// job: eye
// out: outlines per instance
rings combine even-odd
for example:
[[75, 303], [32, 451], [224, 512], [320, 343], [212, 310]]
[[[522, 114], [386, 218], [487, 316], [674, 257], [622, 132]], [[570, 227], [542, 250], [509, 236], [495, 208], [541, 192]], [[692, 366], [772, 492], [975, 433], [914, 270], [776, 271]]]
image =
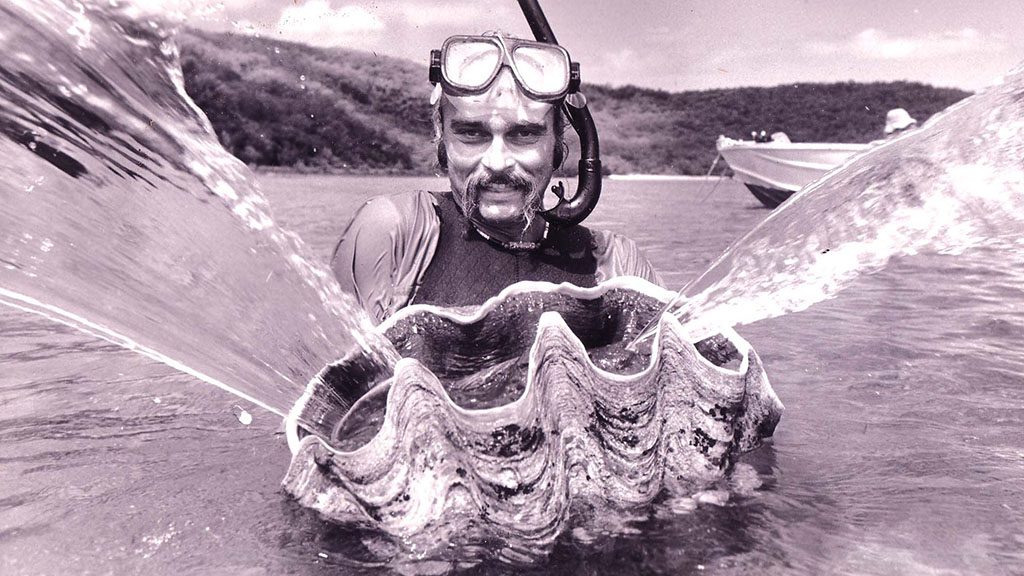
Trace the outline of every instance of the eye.
[[533, 143], [539, 140], [546, 132], [545, 128], [541, 126], [534, 126], [522, 126], [516, 127], [509, 131], [507, 137], [511, 140], [522, 143]]
[[471, 125], [454, 126], [452, 131], [455, 136], [464, 141], [477, 141], [482, 140], [488, 137], [487, 133], [482, 127]]

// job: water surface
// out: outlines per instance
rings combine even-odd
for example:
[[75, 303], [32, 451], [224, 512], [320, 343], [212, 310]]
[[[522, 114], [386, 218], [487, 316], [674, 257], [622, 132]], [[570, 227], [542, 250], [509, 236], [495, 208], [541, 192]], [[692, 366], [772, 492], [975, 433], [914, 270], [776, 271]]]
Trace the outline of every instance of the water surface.
[[[746, 458], [727, 503], [662, 502], [642, 510], [593, 510], [575, 521], [547, 560], [519, 572], [644, 574], [659, 573], [1014, 574], [1024, 565], [1024, 354], [1018, 348], [1024, 334], [1024, 274], [1001, 253], [983, 251], [899, 258], [885, 270], [859, 279], [836, 298], [803, 312], [757, 323], [739, 330], [758, 351], [787, 410], [771, 444]], [[450, 565], [418, 562], [399, 545], [368, 531], [330, 525], [292, 503], [278, 488], [290, 458], [276, 416], [253, 408], [254, 423], [245, 427], [235, 416], [237, 400], [229, 394], [108, 343], [34, 316], [0, 307], [0, 569], [4, 574], [159, 573], [375, 573], [446, 570]], [[729, 183], [608, 181], [602, 202], [588, 224], [628, 233], [643, 246], [670, 286], [680, 286], [703, 269], [731, 242], [769, 214], [743, 188]], [[365, 199], [376, 194], [443, 186], [439, 180], [265, 175], [259, 178], [278, 222], [303, 237], [313, 258], [326, 260], [350, 215]], [[487, 574], [514, 569], [486, 562], [467, 571]]]

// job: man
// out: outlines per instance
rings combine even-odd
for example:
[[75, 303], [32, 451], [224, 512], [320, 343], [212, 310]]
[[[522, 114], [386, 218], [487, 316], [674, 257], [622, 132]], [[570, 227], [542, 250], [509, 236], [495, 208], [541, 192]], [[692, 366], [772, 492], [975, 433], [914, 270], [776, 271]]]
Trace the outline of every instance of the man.
[[886, 117], [886, 121], [883, 132], [886, 138], [890, 137], [917, 126], [917, 122], [904, 108], [896, 108], [888, 111]]
[[660, 284], [660, 278], [632, 241], [620, 235], [586, 229], [580, 225], [561, 227], [548, 224], [541, 216], [543, 194], [563, 156], [561, 104], [568, 90], [568, 53], [564, 54], [564, 67], [551, 46], [499, 35], [453, 37], [446, 41], [440, 61], [441, 73], [431, 98], [438, 149], [438, 164], [449, 176], [451, 192], [418, 192], [375, 198], [361, 208], [347, 228], [332, 258], [332, 268], [343, 289], [352, 293], [377, 323], [408, 304], [423, 303], [456, 306], [480, 304], [510, 284], [527, 279], [590, 286], [614, 276], [633, 275]]

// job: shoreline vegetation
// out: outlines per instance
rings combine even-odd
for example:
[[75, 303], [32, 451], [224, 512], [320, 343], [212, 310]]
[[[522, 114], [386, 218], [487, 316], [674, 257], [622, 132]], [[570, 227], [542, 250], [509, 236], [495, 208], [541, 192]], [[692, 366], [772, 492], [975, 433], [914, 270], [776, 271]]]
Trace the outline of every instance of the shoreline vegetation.
[[[434, 176], [436, 165], [428, 101], [430, 88], [425, 64], [348, 49], [327, 49], [260, 37], [186, 30], [178, 35], [186, 91], [207, 115], [223, 147], [260, 173]], [[912, 82], [839, 83], [690, 91], [674, 93], [631, 86], [613, 87], [589, 84], [583, 86], [601, 138], [603, 170], [606, 174], [704, 176], [716, 158], [715, 140], [720, 134], [748, 140], [752, 131], [786, 132], [793, 142], [841, 142], [864, 143], [881, 138], [886, 111], [900, 106], [921, 122], [971, 93]], [[568, 129], [569, 159], [576, 157], [575, 135]], [[560, 176], [575, 174], [575, 162], [568, 160]]]

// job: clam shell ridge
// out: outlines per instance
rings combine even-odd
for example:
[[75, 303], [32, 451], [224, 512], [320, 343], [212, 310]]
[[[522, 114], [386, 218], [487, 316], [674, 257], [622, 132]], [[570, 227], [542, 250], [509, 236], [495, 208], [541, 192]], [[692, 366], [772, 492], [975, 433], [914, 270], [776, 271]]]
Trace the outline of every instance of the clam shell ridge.
[[[629, 506], [649, 503], [662, 492], [687, 496], [723, 478], [738, 454], [756, 447], [773, 432], [783, 410], [752, 347], [729, 328], [722, 333], [741, 355], [738, 370], [716, 366], [685, 340], [679, 322], [669, 313], [661, 318], [647, 367], [638, 373], [625, 375], [604, 371], [592, 362], [583, 343], [557, 311], [538, 310], [523, 393], [509, 403], [481, 409], [468, 409], [455, 403], [438, 377], [418, 359], [402, 358], [388, 379], [386, 369], [360, 367], [358, 371], [383, 380], [370, 396], [386, 393], [386, 408], [378, 432], [363, 445], [348, 451], [332, 446], [319, 435], [302, 433], [333, 411], [311, 401], [325, 382], [315, 377], [289, 416], [286, 427], [293, 458], [282, 485], [300, 503], [335, 521], [369, 522], [393, 535], [408, 537], [442, 526], [455, 533], [466, 522], [491, 525], [496, 533], [514, 535], [536, 543], [552, 542], [565, 524], [574, 502], [598, 502]], [[526, 281], [512, 286], [479, 307], [465, 312], [431, 306], [409, 306], [377, 329], [385, 333], [413, 315], [430, 315], [465, 329], [469, 337], [480, 340], [476, 325], [505, 321], [501, 308], [519, 294], [544, 293], [571, 300], [605, 319], [611, 316], [602, 304], [614, 294], [636, 293], [659, 305], [674, 295], [638, 278], [618, 278], [590, 289]]]

